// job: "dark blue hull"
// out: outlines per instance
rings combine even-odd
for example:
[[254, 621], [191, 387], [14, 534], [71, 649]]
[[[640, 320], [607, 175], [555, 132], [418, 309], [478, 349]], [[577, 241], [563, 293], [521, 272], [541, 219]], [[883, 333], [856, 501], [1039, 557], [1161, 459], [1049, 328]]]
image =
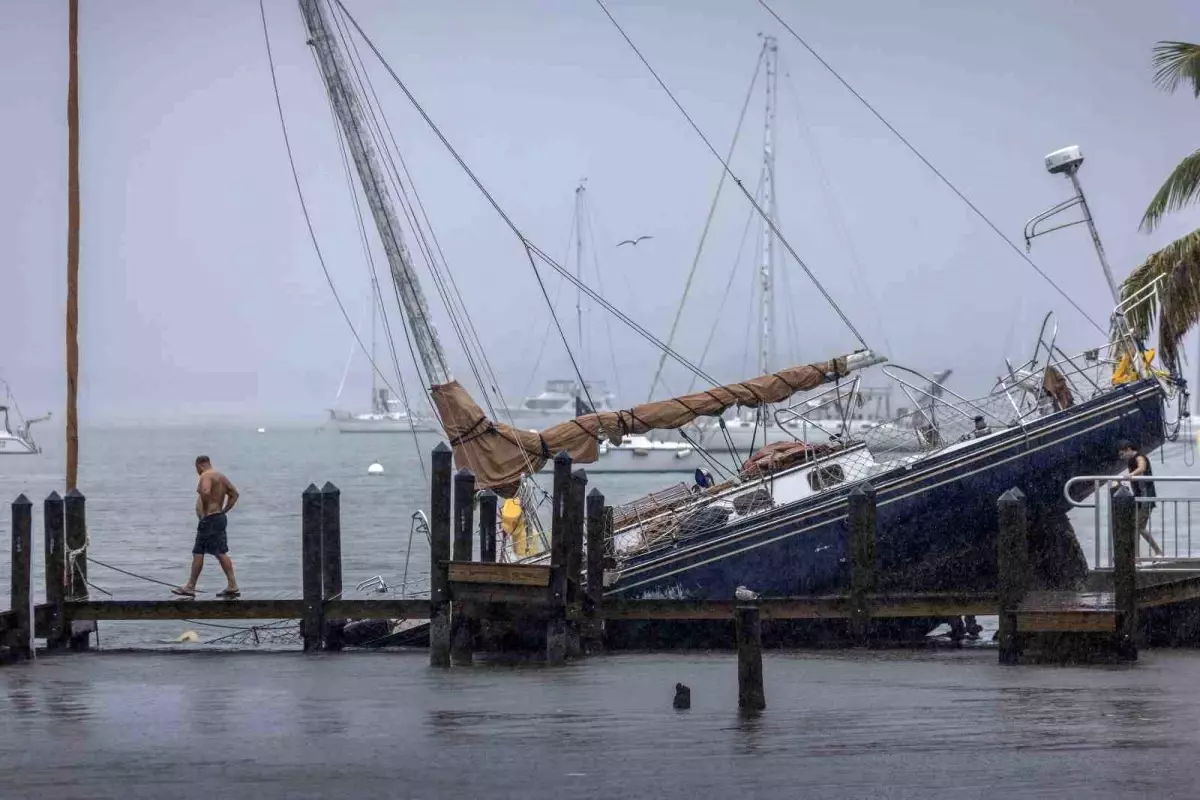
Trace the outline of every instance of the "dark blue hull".
[[[1148, 380], [1117, 389], [1020, 428], [877, 475], [872, 481], [878, 497], [878, 574], [880, 591], [988, 590], [995, 587], [997, 499], [1007, 488], [1018, 487], [1027, 495], [1030, 512], [1030, 550], [1037, 576], [1047, 587], [1068, 582], [1087, 567], [1065, 521], [1069, 505], [1062, 492], [1068, 478], [1088, 474], [1109, 474], [1117, 467], [1116, 444], [1121, 438], [1137, 441], [1147, 453], [1162, 444], [1164, 427], [1163, 395], [1156, 381]], [[753, 518], [629, 559], [607, 594], [624, 598], [665, 597], [728, 600], [740, 584], [769, 597], [834, 592], [849, 586], [847, 487], [770, 510]]]

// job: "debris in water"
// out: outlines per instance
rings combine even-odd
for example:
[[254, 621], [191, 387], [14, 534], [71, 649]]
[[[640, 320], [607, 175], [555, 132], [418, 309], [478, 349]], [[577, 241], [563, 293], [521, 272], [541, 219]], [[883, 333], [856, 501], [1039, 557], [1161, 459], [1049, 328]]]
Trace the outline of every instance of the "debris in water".
[[673, 705], [675, 709], [690, 709], [691, 701], [690, 688], [682, 683], [677, 683], [675, 688], [676, 692], [674, 698]]

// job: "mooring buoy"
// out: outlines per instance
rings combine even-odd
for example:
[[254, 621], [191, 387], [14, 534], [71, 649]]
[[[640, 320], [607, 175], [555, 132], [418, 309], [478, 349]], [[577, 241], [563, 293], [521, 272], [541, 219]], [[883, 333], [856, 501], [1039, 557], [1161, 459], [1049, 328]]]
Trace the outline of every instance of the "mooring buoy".
[[370, 475], [380, 475], [384, 474], [384, 468], [381, 463], [376, 462], [369, 465], [366, 472]]

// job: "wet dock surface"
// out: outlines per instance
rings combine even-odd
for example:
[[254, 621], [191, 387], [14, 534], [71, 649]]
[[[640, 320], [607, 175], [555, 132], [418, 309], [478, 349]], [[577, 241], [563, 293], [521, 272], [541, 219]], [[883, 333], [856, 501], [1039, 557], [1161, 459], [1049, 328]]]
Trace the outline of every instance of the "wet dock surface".
[[[1200, 741], [1199, 655], [1187, 652], [1147, 651], [1136, 667], [1000, 667], [992, 650], [766, 653], [767, 711], [753, 717], [737, 712], [734, 654], [607, 655], [563, 668], [487, 666], [441, 671], [428, 669], [425, 653], [352, 653], [307, 657], [293, 653], [103, 653], [51, 658], [0, 670], [0, 792], [2, 798], [327, 797], [805, 797], [918, 798], [941, 797], [1194, 797], [1200, 769], [1195, 753]], [[671, 702], [677, 680], [692, 687], [692, 709], [675, 712]]]

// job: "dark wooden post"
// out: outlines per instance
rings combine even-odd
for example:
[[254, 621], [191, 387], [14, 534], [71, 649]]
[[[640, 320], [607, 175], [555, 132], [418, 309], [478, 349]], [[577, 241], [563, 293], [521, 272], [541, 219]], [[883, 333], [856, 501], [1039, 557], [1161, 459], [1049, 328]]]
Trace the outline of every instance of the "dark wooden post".
[[1136, 552], [1138, 535], [1136, 517], [1137, 511], [1135, 498], [1127, 486], [1122, 486], [1113, 496], [1111, 504], [1113, 531], [1113, 578], [1116, 614], [1115, 647], [1120, 658], [1130, 661], [1137, 660]]
[[9, 644], [12, 656], [19, 660], [33, 659], [34, 653], [34, 630], [32, 594], [32, 504], [25, 495], [21, 493], [11, 505], [12, 520], [11, 565], [11, 610], [15, 623], [9, 634]]
[[[321, 539], [323, 600], [340, 599], [343, 591], [340, 528], [340, 490], [330, 482], [326, 482], [321, 489]], [[347, 621], [341, 619], [335, 620], [325, 619], [324, 624], [324, 646], [326, 650], [339, 651], [343, 649], [342, 631]]]
[[848, 500], [849, 547], [851, 558], [851, 598], [852, 604], [851, 629], [854, 640], [861, 645], [866, 645], [869, 639], [871, 608], [867, 597], [876, 591], [876, 574], [877, 566], [876, 547], [877, 521], [876, 492], [868, 482], [852, 488]]
[[568, 509], [571, 493], [571, 470], [572, 460], [567, 452], [563, 451], [555, 455], [552, 508], [551, 537], [550, 615], [547, 625], [546, 659], [549, 664], [560, 664], [564, 662], [567, 652], [566, 607], [569, 548], [568, 541]]
[[[469, 469], [462, 469], [455, 474], [453, 492], [453, 560], [471, 562], [474, 532], [473, 507], [475, 484], [475, 476]], [[473, 627], [464, 603], [453, 601], [451, 615], [451, 659], [453, 664], [471, 665], [472, 661]]]
[[479, 521], [478, 525], [480, 554], [479, 558], [480, 562], [493, 563], [497, 561], [496, 543], [498, 498], [496, 494], [488, 489], [479, 493]]
[[[66, 559], [68, 598], [72, 600], [84, 600], [88, 599], [87, 570], [87, 552], [86, 497], [76, 488], [71, 488], [64, 497], [64, 520], [66, 547]], [[69, 647], [75, 651], [87, 651], [90, 647], [90, 632], [95, 629], [95, 623], [76, 623], [69, 619], [65, 619], [65, 623], [69, 630]]]
[[452, 450], [442, 441], [432, 451], [430, 519], [430, 665], [436, 667], [449, 667], [451, 663], [450, 656], [450, 595], [448, 575], [448, 565], [451, 553]]
[[738, 666], [738, 700], [740, 709], [746, 711], [757, 711], [766, 708], [763, 678], [761, 632], [759, 609], [756, 605], [737, 605], [734, 611]]
[[45, 499], [43, 511], [44, 527], [45, 584], [48, 612], [48, 625], [46, 633], [47, 650], [60, 649], [69, 643], [64, 635], [67, 625], [65, 620], [63, 603], [67, 592], [65, 554], [64, 506], [62, 498], [55, 490]]
[[603, 640], [603, 619], [602, 615], [603, 595], [603, 569], [605, 526], [605, 516], [604, 497], [598, 488], [594, 488], [587, 494], [586, 505], [586, 591], [583, 601], [584, 625], [582, 631], [588, 649], [599, 649]]
[[1018, 664], [1020, 655], [1020, 638], [1017, 631], [1017, 612], [1028, 590], [1027, 512], [1025, 495], [1015, 486], [1002, 494], [998, 501], [999, 533], [997, 543], [997, 556], [999, 607], [999, 659], [1001, 664]]
[[573, 471], [571, 478], [571, 492], [569, 497], [566, 517], [568, 546], [567, 563], [567, 650], [570, 657], [579, 657], [583, 654], [581, 635], [583, 591], [583, 554], [587, 476], [583, 468]]
[[322, 494], [315, 484], [310, 484], [302, 495], [302, 588], [304, 615], [301, 621], [303, 645], [304, 652], [314, 652], [320, 649], [323, 631], [322, 538]]

